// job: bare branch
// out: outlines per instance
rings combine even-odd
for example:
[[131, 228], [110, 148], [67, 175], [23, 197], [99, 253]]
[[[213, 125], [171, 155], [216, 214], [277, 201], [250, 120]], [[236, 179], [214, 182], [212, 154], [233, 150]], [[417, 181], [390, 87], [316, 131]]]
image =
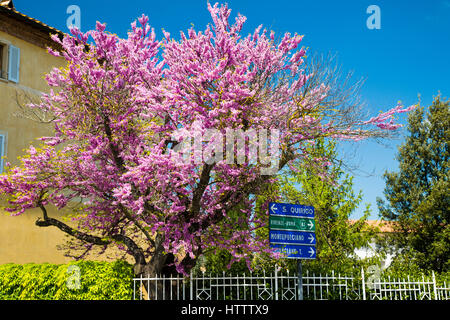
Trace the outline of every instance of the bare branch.
[[39, 123], [48, 124], [53, 122], [57, 118], [54, 114], [41, 108], [34, 108], [30, 106], [35, 105], [39, 105], [41, 102], [41, 92], [29, 92], [29, 90], [16, 90], [16, 103], [19, 110], [13, 113], [13, 116], [20, 118], [28, 119]]

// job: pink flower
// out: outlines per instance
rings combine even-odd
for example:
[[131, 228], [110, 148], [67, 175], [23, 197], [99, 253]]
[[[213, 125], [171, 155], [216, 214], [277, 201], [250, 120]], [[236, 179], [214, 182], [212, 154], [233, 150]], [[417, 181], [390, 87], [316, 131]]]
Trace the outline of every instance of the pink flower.
[[99, 32], [103, 32], [106, 28], [106, 24], [103, 24], [98, 21], [96, 23], [96, 30]]

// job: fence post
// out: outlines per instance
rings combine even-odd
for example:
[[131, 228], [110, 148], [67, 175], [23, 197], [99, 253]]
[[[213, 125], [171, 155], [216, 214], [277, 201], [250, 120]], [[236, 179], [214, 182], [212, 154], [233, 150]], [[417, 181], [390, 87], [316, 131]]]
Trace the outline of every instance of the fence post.
[[191, 269], [190, 276], [190, 300], [194, 300], [193, 297], [193, 273]]
[[361, 270], [362, 286], [363, 300], [366, 300], [365, 282], [364, 268], [362, 266]]
[[298, 288], [298, 300], [303, 300], [303, 287], [302, 270], [302, 266], [301, 259], [297, 259], [297, 264]]
[[277, 277], [278, 269], [276, 264], [275, 267], [275, 300], [278, 300], [278, 275]]
[[435, 300], [438, 300], [437, 289], [436, 281], [435, 276], [435, 274], [433, 270], [432, 273], [432, 278], [433, 284], [434, 296]]

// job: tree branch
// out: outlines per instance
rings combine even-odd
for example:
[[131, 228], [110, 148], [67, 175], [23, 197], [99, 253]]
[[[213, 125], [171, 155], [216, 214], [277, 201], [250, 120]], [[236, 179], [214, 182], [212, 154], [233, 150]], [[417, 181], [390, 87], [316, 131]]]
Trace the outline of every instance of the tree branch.
[[192, 202], [191, 207], [191, 215], [195, 217], [195, 214], [199, 212], [200, 208], [200, 202], [205, 190], [209, 183], [210, 177], [210, 173], [214, 166], [214, 164], [205, 164], [203, 167], [199, 182], [196, 189], [193, 194]]
[[119, 204], [119, 207], [124, 214], [126, 218], [127, 218], [134, 224], [143, 232], [147, 239], [151, 244], [154, 248], [156, 246], [154, 241], [150, 234], [148, 232], [139, 222], [138, 220], [133, 218], [133, 217], [128, 211], [122, 204]]
[[128, 237], [120, 234], [117, 234], [104, 238], [87, 234], [88, 233], [81, 232], [68, 226], [68, 225], [58, 220], [53, 218], [49, 218], [46, 208], [41, 204], [38, 205], [42, 212], [44, 220], [38, 219], [35, 224], [40, 227], [44, 227], [55, 226], [55, 227], [79, 240], [90, 243], [96, 245], [108, 245], [112, 243], [112, 241], [107, 239], [109, 238], [115, 241], [121, 242], [126, 245], [131, 252], [137, 264], [145, 264], [145, 256], [141, 248], [137, 246], [135, 242]]

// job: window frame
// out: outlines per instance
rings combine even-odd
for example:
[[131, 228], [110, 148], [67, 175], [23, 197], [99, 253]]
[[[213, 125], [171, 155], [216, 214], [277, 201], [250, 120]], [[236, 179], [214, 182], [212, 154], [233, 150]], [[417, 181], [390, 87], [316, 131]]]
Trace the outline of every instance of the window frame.
[[3, 61], [4, 53], [4, 49], [5, 45], [4, 44], [0, 42], [0, 78], [3, 78], [3, 67], [4, 63]]
[[8, 60], [9, 50], [9, 45], [11, 44], [1, 39], [0, 40], [0, 51], [2, 51], [0, 57], [1, 61], [0, 68], [0, 79], [3, 80], [8, 80], [9, 58]]

